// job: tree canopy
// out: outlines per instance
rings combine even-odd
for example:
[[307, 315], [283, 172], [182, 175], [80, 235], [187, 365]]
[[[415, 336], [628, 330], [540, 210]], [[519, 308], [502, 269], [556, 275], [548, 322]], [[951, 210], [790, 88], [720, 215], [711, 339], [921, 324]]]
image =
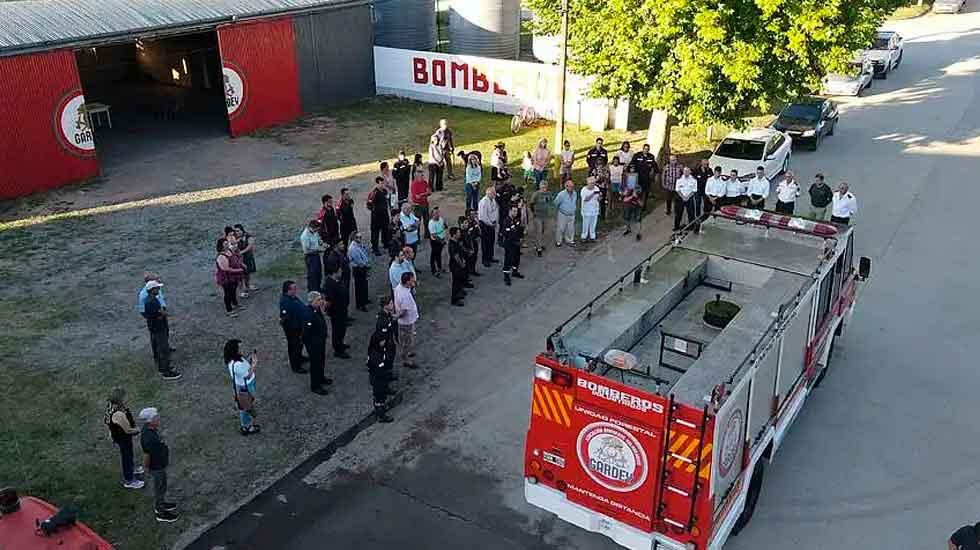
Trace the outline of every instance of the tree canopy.
[[[595, 78], [591, 92], [598, 97], [628, 97], [642, 108], [664, 110], [683, 122], [742, 124], [744, 115], [770, 108], [774, 104], [811, 92], [819, 88], [820, 79], [829, 71], [845, 72], [856, 50], [869, 47], [881, 22], [902, 0], [569, 0], [569, 67], [574, 73]], [[559, 34], [561, 0], [524, 0], [537, 16], [536, 33]]]

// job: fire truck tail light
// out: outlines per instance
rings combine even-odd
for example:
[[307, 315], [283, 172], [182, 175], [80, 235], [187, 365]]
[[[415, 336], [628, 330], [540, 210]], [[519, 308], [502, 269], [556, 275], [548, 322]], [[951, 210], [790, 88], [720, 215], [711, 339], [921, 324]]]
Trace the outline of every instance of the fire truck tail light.
[[544, 470], [543, 475], [543, 476], [546, 480], [550, 482], [554, 480], [555, 477], [553, 473], [549, 470]]
[[530, 466], [532, 470], [536, 471], [540, 471], [542, 467], [540, 462], [534, 459], [533, 458], [530, 462]]
[[548, 367], [540, 365], [535, 365], [534, 373], [534, 377], [543, 381], [548, 382], [552, 382], [552, 369]]
[[527, 481], [533, 485], [536, 485], [538, 482], [538, 480], [536, 476], [529, 476], [525, 479], [527, 479]]
[[563, 372], [557, 371], [552, 373], [552, 381], [557, 385], [563, 387], [572, 387], [572, 377], [568, 374]]

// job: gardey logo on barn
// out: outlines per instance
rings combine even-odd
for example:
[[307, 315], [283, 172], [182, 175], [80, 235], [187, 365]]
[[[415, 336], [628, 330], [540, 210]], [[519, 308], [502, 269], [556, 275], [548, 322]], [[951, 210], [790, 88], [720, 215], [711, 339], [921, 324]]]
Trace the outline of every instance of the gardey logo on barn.
[[89, 116], [85, 108], [85, 99], [81, 90], [77, 89], [66, 94], [60, 103], [56, 111], [54, 124], [59, 140], [69, 151], [82, 156], [90, 156], [94, 154], [95, 148], [94, 132], [91, 127]]
[[246, 93], [245, 82], [239, 69], [227, 62], [224, 62], [222, 68], [224, 93], [227, 111], [230, 116], [235, 114], [244, 106]]
[[607, 422], [597, 422], [588, 425], [581, 430], [577, 443], [577, 454], [583, 468], [593, 481], [608, 489], [619, 492], [627, 492], [635, 490], [645, 482], [650, 467], [645, 452], [637, 439], [623, 428]]

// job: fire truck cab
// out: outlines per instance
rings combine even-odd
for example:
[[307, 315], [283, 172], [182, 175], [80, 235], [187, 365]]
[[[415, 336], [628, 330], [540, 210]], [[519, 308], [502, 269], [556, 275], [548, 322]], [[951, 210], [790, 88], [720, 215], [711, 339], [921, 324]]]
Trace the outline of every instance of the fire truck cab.
[[870, 275], [870, 260], [862, 257], [859, 271], [853, 265], [853, 227], [728, 206], [710, 215], [697, 233], [682, 233], [614, 283], [548, 336], [547, 347], [535, 360], [524, 468], [526, 501], [582, 528], [603, 534], [632, 550], [688, 550], [719, 549], [751, 519], [763, 483], [765, 462], [771, 461], [810, 392], [819, 385], [829, 366], [836, 340], [841, 337], [854, 306], [858, 282]]

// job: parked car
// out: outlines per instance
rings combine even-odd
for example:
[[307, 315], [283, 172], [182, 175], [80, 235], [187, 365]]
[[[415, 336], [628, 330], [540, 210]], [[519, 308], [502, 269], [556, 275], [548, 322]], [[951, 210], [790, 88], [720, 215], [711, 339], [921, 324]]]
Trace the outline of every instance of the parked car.
[[792, 138], [784, 132], [771, 128], [756, 128], [743, 132], [732, 132], [725, 137], [712, 154], [709, 160], [711, 166], [722, 166], [723, 174], [728, 175], [732, 169], [738, 170], [739, 180], [747, 180], [754, 177], [756, 168], [760, 165], [764, 167], [767, 178], [771, 179], [788, 168], [792, 149]]
[[967, 0], [935, 0], [932, 7], [932, 11], [935, 13], [960, 13], [965, 6]]
[[870, 49], [866, 53], [871, 60], [874, 70], [874, 75], [876, 78], [887, 79], [890, 71], [898, 68], [902, 60], [903, 54], [903, 38], [897, 33], [893, 31], [889, 31], [879, 30], [875, 41]]
[[794, 144], [807, 143], [813, 151], [818, 148], [824, 136], [833, 135], [839, 116], [837, 105], [831, 100], [821, 97], [809, 97], [785, 106], [771, 125], [774, 129], [787, 133], [792, 139]]
[[871, 60], [866, 54], [862, 54], [851, 63], [849, 74], [841, 74], [831, 73], [824, 77], [822, 85], [822, 93], [826, 95], [837, 96], [847, 95], [858, 96], [862, 94], [864, 90], [872, 87], [874, 70]]

